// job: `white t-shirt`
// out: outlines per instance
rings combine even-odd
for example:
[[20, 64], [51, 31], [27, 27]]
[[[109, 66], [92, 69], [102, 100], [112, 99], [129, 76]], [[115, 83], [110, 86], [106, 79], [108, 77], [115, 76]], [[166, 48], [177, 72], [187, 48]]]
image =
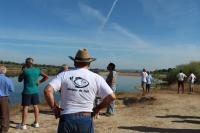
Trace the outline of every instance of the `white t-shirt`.
[[147, 72], [142, 72], [141, 75], [141, 81], [146, 83], [147, 82], [146, 77], [148, 76]]
[[180, 73], [177, 75], [178, 81], [184, 81], [184, 78], [187, 77], [184, 73]]
[[100, 76], [84, 68], [79, 68], [81, 69], [76, 69], [60, 73], [60, 74], [49, 83], [54, 89], [54, 91], [58, 91], [61, 90], [61, 108], [65, 110], [60, 113], [63, 114], [68, 114], [80, 112], [92, 112], [93, 106], [94, 101], [96, 96], [101, 97], [102, 99], [109, 95], [113, 93], [112, 89], [110, 88], [104, 79]]
[[188, 78], [188, 82], [190, 83], [194, 83], [194, 82], [196, 78], [196, 77], [192, 72]]

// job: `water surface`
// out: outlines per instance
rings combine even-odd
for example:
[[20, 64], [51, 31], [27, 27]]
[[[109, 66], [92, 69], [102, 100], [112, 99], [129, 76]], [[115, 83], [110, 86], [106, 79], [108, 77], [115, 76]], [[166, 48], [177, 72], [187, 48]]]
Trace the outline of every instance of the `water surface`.
[[[134, 92], [138, 91], [138, 90], [140, 83], [140, 77], [130, 76], [118, 76], [117, 83], [117, 88], [116, 92]], [[13, 77], [15, 78], [10, 78], [12, 79], [15, 86], [15, 92], [11, 94], [10, 99], [9, 97], [11, 105], [20, 104], [21, 102], [21, 95], [23, 88], [23, 82], [19, 83], [17, 80], [17, 77]], [[39, 89], [40, 101], [44, 101], [44, 97], [43, 90], [46, 85], [52, 80], [53, 76], [50, 76], [48, 80], [39, 86]], [[56, 98], [58, 99], [58, 94], [56, 94]]]

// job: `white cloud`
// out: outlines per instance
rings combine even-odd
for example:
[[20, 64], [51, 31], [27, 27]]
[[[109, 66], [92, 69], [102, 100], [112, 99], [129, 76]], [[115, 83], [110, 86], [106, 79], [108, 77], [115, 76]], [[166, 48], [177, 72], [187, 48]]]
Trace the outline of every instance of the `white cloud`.
[[144, 12], [148, 15], [154, 18], [156, 24], [158, 25], [162, 25], [166, 26], [175, 27], [190, 25], [192, 23], [194, 23], [199, 22], [199, 18], [200, 12], [198, 6], [198, 1], [188, 0], [138, 0], [142, 3], [144, 10]]
[[[64, 33], [55, 31], [51, 31], [40, 33], [37, 31], [31, 31], [27, 32], [16, 30], [1, 30], [0, 35], [1, 41], [0, 45], [3, 49], [0, 50], [1, 57], [9, 60], [24, 61], [24, 58], [28, 56], [32, 56], [37, 59], [37, 62], [55, 64], [61, 64], [66, 59], [68, 55], [74, 55], [77, 49], [85, 47], [92, 51], [92, 55], [98, 59], [92, 66], [104, 67], [109, 61], [115, 61], [119, 68], [140, 68], [147, 67], [153, 69], [163, 67], [161, 68], [172, 67], [178, 64], [200, 59], [198, 49], [200, 49], [200, 45], [192, 43], [183, 45], [181, 42], [174, 42], [174, 45], [167, 45], [163, 46], [157, 42], [152, 43], [146, 40], [126, 27], [117, 22], [107, 21], [109, 17], [106, 20], [106, 15], [104, 16], [99, 10], [95, 9], [88, 5], [79, 2], [79, 11], [74, 12], [67, 10], [57, 10], [57, 13], [61, 15], [65, 20], [66, 22], [80, 26], [77, 31], [69, 30]], [[143, 4], [145, 11], [155, 19], [158, 23], [163, 22], [162, 24], [170, 23], [170, 25], [176, 24], [178, 22], [174, 18], [185, 15], [184, 13], [198, 15], [196, 6], [188, 10], [190, 11], [180, 12], [181, 9], [172, 4], [171, 6], [163, 2], [168, 2], [163, 0], [158, 1], [154, 0], [149, 2], [145, 0]], [[23, 51], [23, 48], [34, 49], [34, 53]], [[108, 25], [103, 30], [99, 30], [106, 21]], [[96, 25], [90, 29], [90, 24]], [[17, 49], [10, 49], [10, 47], [15, 48]], [[85, 23], [85, 26], [80, 24]]]
[[[115, 30], [115, 32], [110, 33], [115, 35], [115, 38], [119, 38], [122, 34], [124, 38], [125, 36], [124, 40], [132, 42], [127, 44], [133, 45], [140, 46], [138, 47], [144, 48], [149, 46], [149, 44], [141, 38], [137, 34], [133, 33], [117, 23], [118, 22], [110, 22], [109, 28], [110, 26], [110, 28]], [[101, 24], [99, 27], [98, 33], [97, 34], [101, 36], [101, 35], [106, 34], [110, 37], [109, 32], [108, 29], [104, 29], [102, 32], [102, 25], [106, 25], [105, 24], [108, 20], [112, 12], [113, 8], [112, 6], [111, 11], [110, 11], [107, 18], [101, 14], [101, 12], [96, 9], [93, 8], [88, 5], [87, 5], [80, 3], [79, 5], [82, 12], [82, 13], [86, 15], [85, 17], [89, 17], [96, 18], [97, 21], [98, 19]], [[116, 4], [116, 1], [114, 1], [114, 4]]]
[[96, 19], [97, 20], [102, 23], [107, 19], [97, 10], [93, 8], [88, 5], [81, 3], [79, 3], [80, 10], [83, 15], [85, 15], [85, 17], [90, 18]]

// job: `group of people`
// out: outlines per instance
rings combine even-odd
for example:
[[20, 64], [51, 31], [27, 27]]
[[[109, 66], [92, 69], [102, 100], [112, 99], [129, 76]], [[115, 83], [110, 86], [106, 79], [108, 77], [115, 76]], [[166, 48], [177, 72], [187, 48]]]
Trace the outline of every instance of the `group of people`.
[[[108, 73], [106, 80], [105, 80], [99, 75], [89, 70], [91, 62], [95, 61], [96, 59], [91, 57], [87, 49], [79, 49], [75, 56], [76, 57], [69, 56], [70, 59], [73, 60], [75, 68], [71, 70], [68, 70], [68, 65], [64, 64], [59, 72], [56, 77], [52, 79], [44, 89], [45, 98], [48, 104], [52, 110], [54, 114], [56, 119], [60, 118], [57, 133], [94, 133], [93, 124], [93, 117], [97, 115], [102, 109], [107, 107], [106, 116], [110, 116], [114, 114], [115, 103], [116, 95], [115, 97], [116, 86], [117, 74], [114, 63], [109, 63], [107, 67]], [[30, 105], [33, 105], [35, 119], [31, 126], [37, 128], [39, 127], [39, 111], [38, 104], [40, 103], [39, 98], [39, 90], [38, 86], [44, 82], [48, 79], [48, 75], [41, 71], [40, 69], [33, 66], [33, 58], [27, 58], [23, 66], [20, 74], [17, 81], [25, 83], [22, 94], [22, 119], [21, 123], [17, 125], [17, 128], [22, 129], [27, 129], [26, 122], [28, 115], [28, 109]], [[14, 86], [12, 82], [9, 78], [5, 76], [7, 70], [5, 66], [0, 66], [0, 133], [7, 133], [9, 128], [9, 108], [8, 97], [10, 93], [14, 92]], [[153, 81], [153, 77], [151, 76], [150, 71], [146, 71], [146, 69], [143, 69], [141, 75], [141, 86], [143, 90], [143, 95], [150, 93], [151, 89], [151, 85]], [[180, 73], [177, 75], [178, 81], [178, 93], [180, 93], [180, 88], [182, 88], [182, 93], [184, 93], [184, 82], [187, 76], [180, 69]], [[196, 77], [191, 71], [188, 77], [189, 87], [189, 92], [192, 93], [194, 81], [196, 80]], [[59, 92], [61, 97], [61, 101], [59, 107], [54, 98], [54, 92]], [[100, 103], [94, 106], [94, 102], [96, 97], [103, 99]]]
[[143, 97], [146, 93], [150, 93], [151, 86], [153, 81], [153, 77], [151, 76], [150, 71], [146, 71], [145, 67], [142, 71], [141, 76], [141, 86], [143, 90], [142, 96], [143, 94]]
[[[178, 87], [178, 91], [177, 92], [179, 95], [180, 91], [181, 88], [182, 92], [183, 94], [185, 90], [184, 86], [184, 82], [187, 77], [183, 72], [181, 69], [180, 71], [177, 75]], [[188, 77], [189, 91], [190, 94], [193, 93], [194, 89], [194, 83], [196, 79], [196, 77], [191, 70], [190, 73]]]
[[[106, 114], [113, 115], [116, 96], [115, 95], [117, 74], [115, 70], [115, 64], [113, 63], [108, 64], [107, 69], [109, 73], [105, 81], [100, 75], [99, 75], [89, 70], [90, 63], [97, 59], [91, 57], [87, 49], [79, 49], [74, 58], [70, 56], [68, 57], [74, 61], [75, 69], [69, 70], [67, 64], [63, 65], [63, 69], [56, 77], [52, 79], [44, 89], [45, 98], [48, 104], [52, 110], [54, 114], [56, 119], [60, 118], [57, 133], [94, 133], [93, 124], [93, 117], [101, 111], [102, 109], [107, 107], [107, 111]], [[38, 106], [39, 102], [39, 90], [38, 86], [44, 82], [48, 79], [48, 75], [41, 71], [40, 69], [33, 66], [33, 58], [27, 58], [23, 66], [20, 74], [18, 78], [19, 82], [24, 82], [24, 86], [22, 94], [22, 119], [21, 123], [17, 125], [17, 128], [22, 129], [27, 129], [26, 122], [28, 115], [28, 107], [33, 104], [34, 111], [35, 121], [30, 125], [36, 128], [40, 127], [39, 126], [39, 110]], [[10, 93], [14, 91], [14, 87], [11, 80], [5, 76], [6, 71], [6, 67], [2, 66], [0, 68], [0, 127], [1, 125], [0, 133], [7, 133], [9, 128], [9, 114], [8, 97]], [[59, 107], [54, 98], [54, 92], [58, 91], [61, 95], [61, 103]], [[101, 103], [94, 107], [94, 102], [96, 97], [100, 97], [103, 101]], [[42, 79], [39, 79], [41, 75]]]

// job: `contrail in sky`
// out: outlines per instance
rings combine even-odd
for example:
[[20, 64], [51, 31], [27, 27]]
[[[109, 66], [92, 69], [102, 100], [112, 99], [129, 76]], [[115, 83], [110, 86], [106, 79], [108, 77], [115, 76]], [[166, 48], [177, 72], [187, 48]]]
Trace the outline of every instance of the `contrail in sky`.
[[[99, 33], [101, 34], [101, 33], [109, 19], [115, 7], [117, 2], [119, 1], [117, 0], [115, 0], [113, 3], [111, 8], [108, 14], [102, 24], [99, 29]], [[111, 52], [111, 56], [109, 61], [111, 62], [111, 60], [113, 60], [116, 56], [115, 55], [115, 54]], [[104, 49], [100, 44], [100, 48], [103, 50]], [[111, 59], [112, 57], [113, 59]], [[99, 36], [98, 35], [98, 37], [99, 37]]]
[[113, 4], [108, 14], [109, 15], [107, 15], [105, 20], [100, 28], [101, 31], [105, 26], [109, 19], [112, 13], [114, 8], [115, 8], [116, 4], [118, 1], [119, 0], [115, 0], [113, 3]]

